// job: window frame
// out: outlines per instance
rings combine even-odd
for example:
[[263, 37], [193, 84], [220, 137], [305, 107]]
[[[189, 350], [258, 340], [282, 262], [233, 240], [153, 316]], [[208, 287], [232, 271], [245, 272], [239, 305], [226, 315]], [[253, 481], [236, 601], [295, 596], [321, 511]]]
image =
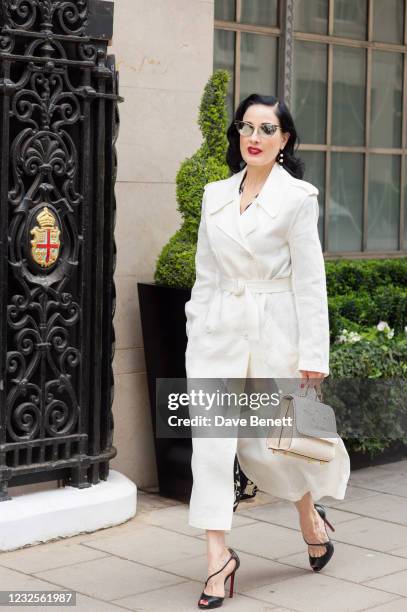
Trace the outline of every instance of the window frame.
[[[324, 210], [322, 232], [323, 247], [328, 244], [330, 192], [331, 188], [331, 154], [336, 152], [363, 153], [364, 159], [362, 233], [362, 251], [338, 251], [330, 252], [324, 249], [324, 259], [395, 258], [407, 255], [407, 236], [404, 240], [407, 208], [405, 197], [407, 183], [407, 106], [407, 0], [404, 0], [404, 44], [373, 41], [374, 18], [373, 20], [374, 0], [367, 0], [367, 40], [347, 38], [333, 35], [334, 27], [334, 0], [328, 0], [328, 34], [308, 33], [294, 30], [295, 16], [295, 0], [278, 0], [277, 14], [279, 27], [258, 26], [240, 23], [242, 4], [242, 0], [235, 0], [236, 12], [236, 21], [214, 20], [215, 29], [232, 30], [235, 34], [233, 87], [234, 91], [233, 101], [235, 110], [239, 104], [240, 86], [241, 34], [245, 32], [278, 37], [277, 96], [285, 100], [289, 108], [291, 107], [292, 95], [294, 52], [294, 40], [322, 43], [326, 45], [327, 55], [327, 82], [326, 144], [300, 144], [298, 151], [317, 151], [325, 154], [325, 196], [322, 205]], [[348, 146], [332, 145], [332, 126], [333, 55], [335, 44], [366, 49], [365, 141], [363, 146]], [[369, 156], [375, 154], [397, 155], [400, 159], [400, 188], [398, 250], [393, 251], [367, 251], [367, 228], [369, 189]], [[372, 81], [372, 58], [374, 50], [390, 51], [403, 54], [402, 109], [401, 148], [374, 147], [370, 146], [371, 87]]]

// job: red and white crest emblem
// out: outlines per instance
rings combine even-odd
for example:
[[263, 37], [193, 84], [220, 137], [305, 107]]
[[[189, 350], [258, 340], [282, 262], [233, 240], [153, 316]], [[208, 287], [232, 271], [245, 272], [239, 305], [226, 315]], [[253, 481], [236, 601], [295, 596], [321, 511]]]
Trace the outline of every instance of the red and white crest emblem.
[[34, 261], [41, 266], [46, 268], [52, 266], [58, 258], [60, 249], [60, 235], [61, 231], [58, 226], [56, 218], [48, 208], [44, 207], [41, 212], [37, 215], [37, 221], [39, 225], [34, 227], [31, 231], [33, 238], [31, 241], [31, 250]]

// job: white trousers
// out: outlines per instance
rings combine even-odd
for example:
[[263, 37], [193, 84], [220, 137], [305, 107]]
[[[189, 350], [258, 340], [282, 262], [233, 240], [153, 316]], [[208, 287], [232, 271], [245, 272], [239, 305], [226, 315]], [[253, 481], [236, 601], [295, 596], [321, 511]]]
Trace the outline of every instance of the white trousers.
[[[266, 441], [264, 437], [242, 438], [238, 437], [218, 438], [192, 437], [192, 454], [191, 465], [193, 477], [193, 484], [190, 498], [188, 524], [199, 529], [224, 530], [230, 531], [232, 527], [234, 498], [234, 461], [236, 452], [241, 467], [246, 476], [256, 484], [259, 490], [280, 498], [292, 501], [299, 501], [309, 490], [314, 501], [326, 496], [344, 500], [348, 480], [350, 475], [350, 463], [349, 456], [342, 440], [338, 441], [334, 459], [328, 463], [310, 462], [303, 459], [281, 454], [274, 454], [271, 450], [266, 448]], [[251, 377], [257, 369], [250, 358], [247, 376]]]

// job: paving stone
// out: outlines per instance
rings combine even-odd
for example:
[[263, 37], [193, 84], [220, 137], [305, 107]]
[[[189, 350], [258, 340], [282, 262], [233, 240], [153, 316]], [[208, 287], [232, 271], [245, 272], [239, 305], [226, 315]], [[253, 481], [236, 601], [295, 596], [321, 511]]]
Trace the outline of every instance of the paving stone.
[[247, 507], [254, 507], [265, 504], [273, 503], [282, 499], [277, 497], [276, 497], [262, 490], [258, 489], [255, 496], [251, 498], [250, 497], [245, 499], [240, 502], [235, 513], [239, 513], [240, 509], [244, 509]]
[[391, 470], [383, 470], [383, 468], [377, 467], [372, 467], [365, 470], [359, 470], [352, 472], [349, 480], [349, 484], [357, 486], [378, 492], [398, 495], [403, 497], [407, 497], [407, 469]]
[[[248, 554], [236, 548], [235, 549], [242, 563], [236, 573], [235, 580], [235, 590], [241, 593], [257, 587], [269, 584], [271, 579], [280, 581], [294, 577], [294, 576], [303, 574], [302, 570], [286, 564], [278, 563], [269, 559]], [[188, 578], [198, 581], [203, 588], [204, 583], [207, 576], [207, 559], [206, 554], [186, 561], [166, 564], [160, 567], [160, 569], [169, 571], [181, 577]]]
[[341, 524], [340, 529], [335, 530], [335, 540], [374, 550], [385, 552], [394, 552], [394, 549], [407, 546], [407, 527], [381, 520], [365, 517], [361, 517]]
[[393, 573], [386, 572], [390, 575], [385, 576], [364, 582], [367, 586], [371, 586], [389, 592], [397, 594], [407, 598], [407, 569], [399, 572]]
[[342, 504], [344, 504], [351, 500], [358, 499], [362, 499], [373, 496], [378, 494], [378, 492], [354, 485], [348, 484], [346, 489], [346, 493], [345, 498], [341, 500], [326, 496], [327, 497], [323, 497], [318, 501], [324, 505], [331, 507], [336, 507], [340, 508]]
[[[5, 568], [0, 568], [0, 582], [3, 591], [55, 591], [60, 593], [69, 589], [63, 588], [59, 585], [48, 582], [32, 576], [26, 576], [20, 572], [16, 572]], [[112, 604], [83, 595], [77, 592], [76, 595], [76, 605], [73, 607], [67, 607], [66, 609], [73, 609], [77, 612], [107, 612], [118, 612], [121, 608]], [[62, 610], [62, 607], [56, 607], [41, 605], [34, 605], [35, 612], [49, 612], [54, 609]], [[1, 606], [1, 611], [14, 610], [17, 608], [28, 608], [25, 606], [9, 605], [11, 606]]]
[[403, 465], [399, 462], [392, 462], [394, 463], [373, 466], [369, 466], [361, 469], [352, 470], [350, 475], [349, 482], [350, 484], [354, 484], [360, 480], [364, 481], [367, 479], [371, 479], [375, 477], [383, 476], [383, 469], [389, 470], [393, 472], [398, 472], [403, 471]]
[[135, 525], [131, 532], [121, 535], [112, 534], [110, 538], [106, 537], [87, 543], [86, 546], [130, 560], [139, 562], [154, 567], [159, 567], [165, 563], [178, 560], [184, 560], [201, 554], [206, 548], [201, 539], [181, 534], [146, 523]]
[[137, 513], [149, 512], [153, 509], [157, 509], [182, 505], [182, 502], [172, 499], [160, 496], [158, 493], [150, 493], [138, 490], [137, 495]]
[[185, 581], [178, 577], [144, 565], [115, 557], [104, 558], [88, 561], [65, 567], [36, 573], [36, 577], [53, 582], [61, 586], [78, 591], [86, 595], [108, 601]]
[[[300, 533], [295, 530], [263, 522], [256, 522], [230, 531], [227, 536], [227, 544], [239, 550], [262, 557], [270, 559], [274, 559], [283, 555], [299, 552], [307, 548]], [[199, 536], [199, 539], [206, 539], [206, 536]]]
[[[199, 529], [188, 524], [188, 517], [189, 509], [187, 505], [178, 505], [175, 506], [143, 513], [141, 520], [146, 523], [158, 526], [170, 530], [192, 536], [205, 535], [206, 531], [203, 529]], [[253, 520], [241, 514], [234, 513], [233, 518], [232, 529], [248, 524], [252, 523]]]
[[64, 566], [87, 560], [104, 557], [107, 555], [103, 551], [95, 550], [75, 543], [71, 543], [71, 538], [69, 538], [53, 542], [40, 544], [33, 546], [26, 547], [9, 552], [2, 552], [0, 555], [0, 565], [15, 569], [22, 572], [31, 573]]
[[350, 514], [351, 517], [355, 518], [360, 515], [397, 523], [407, 526], [407, 500], [398, 496], [385, 493], [381, 493], [371, 497], [358, 500], [349, 501], [341, 505], [341, 510], [345, 510], [355, 514]]
[[373, 606], [385, 603], [394, 599], [394, 595], [358, 584], [343, 581], [320, 573], [318, 574], [311, 571], [301, 576], [296, 576], [291, 579], [278, 582], [272, 581], [270, 585], [247, 591], [246, 595], [254, 597], [301, 612], [312, 612], [329, 610], [329, 612], [357, 612], [368, 609]]
[[386, 604], [382, 604], [378, 607], [369, 608], [369, 610], [373, 610], [373, 612], [406, 612], [407, 608], [407, 598], [398, 598]]
[[49, 580], [43, 581], [40, 577], [29, 575], [4, 567], [0, 567], [0, 580], [1, 590], [7, 590], [11, 591], [20, 590], [60, 590], [60, 586], [56, 583], [54, 584]]
[[[195, 582], [188, 581], [182, 583], [133, 596], [115, 600], [115, 603], [119, 604], [132, 610], [147, 612], [155, 612], [165, 609], [165, 612], [190, 612], [196, 609], [198, 600], [202, 591], [202, 584]], [[269, 603], [250, 598], [235, 592], [232, 599], [229, 598], [227, 588], [226, 591], [226, 596], [223, 604], [224, 608], [236, 612], [267, 612], [271, 611], [276, 612], [281, 609]]]
[[[99, 599], [97, 600], [93, 598], [77, 593], [76, 596], [76, 604], [74, 608], [73, 607], [74, 612], [119, 612], [120, 610], [123, 612], [123, 608], [110, 602], [105, 602]], [[48, 611], [51, 612], [53, 608], [44, 607], [43, 610], [44, 612]], [[59, 607], [54, 610], [63, 610]], [[16, 612], [14, 607], [12, 612]]]
[[[59, 593], [68, 589], [62, 588], [59, 584], [54, 584], [49, 581], [42, 580], [34, 576], [29, 575], [4, 567], [0, 567], [0, 583], [2, 591], [56, 591]], [[16, 608], [21, 607], [16, 604], [11, 605], [0, 605], [1, 612], [15, 612]], [[97, 607], [102, 612], [109, 612], [109, 608]], [[52, 606], [42, 607], [42, 609], [52, 611]], [[89, 600], [95, 610], [95, 600]], [[81, 608], [77, 606], [74, 609], [79, 612]], [[92, 607], [82, 608], [92, 610]], [[79, 599], [77, 593], [76, 602]], [[114, 612], [114, 608], [111, 608], [111, 612]], [[37, 605], [36, 610], [41, 608]]]
[[[358, 547], [334, 541], [334, 555], [323, 570], [324, 575], [328, 575], [353, 582], [360, 583], [375, 578], [380, 577], [391, 572], [395, 572], [407, 569], [406, 559], [388, 554]], [[297, 568], [310, 569], [308, 557], [304, 554], [295, 554], [278, 558], [279, 562], [296, 566]]]
[[406, 472], [407, 470], [407, 458], [399, 461], [395, 462], [388, 463], [377, 466], [381, 469], [393, 471], [402, 471]]

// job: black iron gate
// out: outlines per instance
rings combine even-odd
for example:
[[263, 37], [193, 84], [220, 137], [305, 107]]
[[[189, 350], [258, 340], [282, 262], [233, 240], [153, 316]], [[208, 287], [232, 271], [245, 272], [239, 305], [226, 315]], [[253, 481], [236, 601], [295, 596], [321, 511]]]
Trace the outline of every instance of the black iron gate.
[[108, 477], [109, 460], [117, 454], [112, 444], [113, 424], [112, 416], [114, 331], [112, 322], [115, 300], [113, 277], [116, 256], [114, 238], [116, 157], [115, 148], [118, 126], [118, 80], [113, 56], [106, 53], [113, 20], [113, 3], [100, 0], [2, 0], [0, 12], [0, 404], [0, 502], [11, 498], [7, 492], [10, 486], [57, 479], [81, 489]]

